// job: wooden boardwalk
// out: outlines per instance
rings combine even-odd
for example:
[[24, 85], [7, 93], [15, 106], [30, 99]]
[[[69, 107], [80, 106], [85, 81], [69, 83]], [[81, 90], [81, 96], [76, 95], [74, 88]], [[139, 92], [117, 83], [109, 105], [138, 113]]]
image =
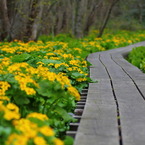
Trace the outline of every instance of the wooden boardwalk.
[[87, 97], [87, 101], [85, 107], [79, 127], [76, 136], [74, 145], [145, 145], [145, 75], [137, 68], [126, 61], [123, 56], [125, 56], [133, 47], [140, 46], [145, 46], [145, 42], [141, 42], [136, 44], [125, 47], [97, 53], [93, 53], [88, 56], [88, 61], [94, 64], [90, 68], [90, 75], [93, 80], [97, 80], [99, 83], [90, 83]]

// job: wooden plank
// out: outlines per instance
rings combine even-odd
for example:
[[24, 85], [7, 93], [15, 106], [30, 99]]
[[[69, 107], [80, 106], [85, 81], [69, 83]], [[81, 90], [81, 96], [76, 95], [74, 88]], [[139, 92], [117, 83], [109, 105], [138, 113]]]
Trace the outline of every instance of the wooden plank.
[[91, 67], [90, 65], [90, 76], [92, 80], [97, 81], [95, 80], [99, 81], [101, 79], [109, 79], [108, 75], [104, 67], [100, 61], [99, 60], [99, 54], [101, 53], [92, 53], [94, 54], [90, 54], [87, 59], [92, 65]]
[[104, 52], [104, 53], [100, 55], [100, 61], [103, 63], [107, 70], [110, 70], [110, 77], [115, 80], [119, 80], [117, 81], [122, 80], [130, 80], [130, 79], [126, 73], [112, 60], [110, 53], [106, 52]]
[[117, 54], [113, 55], [112, 56], [113, 60], [117, 62], [122, 68], [133, 80], [136, 84], [138, 88], [141, 92], [143, 95], [144, 97], [145, 95], [145, 76], [144, 72], [143, 74], [141, 70], [134, 66], [124, 59], [122, 55], [120, 54], [115, 55]]
[[145, 142], [145, 136], [144, 138], [145, 130], [145, 103], [142, 97], [136, 88], [133, 83], [126, 81], [122, 81], [118, 82], [113, 81], [113, 82], [115, 93], [117, 97], [119, 105], [120, 113], [121, 124], [123, 140], [124, 145], [143, 145]]
[[119, 66], [110, 58], [109, 54], [105, 53], [107, 54], [101, 56], [102, 60], [102, 61], [106, 67], [111, 77], [115, 94], [119, 105], [120, 115], [122, 132], [123, 140], [123, 144], [126, 145], [143, 145], [145, 141], [144, 135], [145, 133], [145, 103], [141, 95], [133, 82], [129, 76], [122, 70], [120, 66]]
[[[93, 80], [98, 80], [98, 83], [90, 83], [88, 93], [87, 100], [81, 121], [79, 126], [74, 145], [120, 145], [144, 145], [145, 141], [145, 106], [143, 96], [145, 93], [145, 78], [141, 71], [139, 72], [137, 68], [132, 66], [123, 59], [122, 55], [123, 55], [130, 51], [133, 47], [145, 45], [145, 42], [137, 43], [137, 44], [124, 47], [104, 52], [90, 54], [87, 59], [93, 64], [90, 68], [90, 75]], [[117, 118], [117, 110], [119, 111], [121, 124], [121, 128], [122, 138], [123, 138], [122, 143], [119, 143], [118, 127]], [[139, 88], [141, 91], [140, 93]]]
[[91, 57], [91, 54], [88, 58], [88, 59], [93, 65], [90, 69], [91, 74], [90, 75], [93, 80], [96, 79], [98, 80], [98, 83], [90, 83], [88, 92], [87, 101], [85, 107], [80, 124], [76, 137], [74, 145], [89, 145], [87, 144], [94, 145], [119, 145], [118, 127], [117, 120], [117, 113], [115, 101], [114, 99], [112, 90], [109, 77], [104, 67], [100, 61], [99, 62], [99, 57], [98, 53]]
[[143, 73], [142, 72], [140, 69], [135, 66], [134, 66], [128, 62], [128, 61], [123, 58], [122, 53], [121, 54], [115, 53], [116, 54], [112, 54], [112, 59], [126, 71], [134, 80], [145, 80], [145, 74]]
[[97, 83], [90, 84], [87, 99], [86, 106], [84, 110], [83, 114], [78, 131], [76, 137], [74, 145], [89, 145], [87, 144], [94, 145], [119, 145], [118, 129], [116, 111], [116, 107], [111, 89], [110, 81], [108, 80], [102, 80]]

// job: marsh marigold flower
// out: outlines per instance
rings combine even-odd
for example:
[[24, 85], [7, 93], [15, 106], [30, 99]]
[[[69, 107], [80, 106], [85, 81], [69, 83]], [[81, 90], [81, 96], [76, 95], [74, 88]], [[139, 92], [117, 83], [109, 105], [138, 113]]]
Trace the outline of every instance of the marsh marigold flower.
[[64, 145], [64, 143], [59, 139], [58, 138], [54, 139], [54, 141], [55, 145]]
[[48, 145], [44, 138], [39, 136], [36, 136], [34, 139], [34, 144], [37, 145]]
[[27, 118], [32, 118], [30, 117], [35, 118], [36, 118], [43, 121], [46, 120], [48, 120], [48, 117], [44, 114], [39, 113], [35, 112], [29, 114], [28, 113]]
[[15, 121], [14, 123], [17, 130], [21, 131], [21, 133], [29, 138], [35, 138], [33, 137], [37, 136], [38, 130], [38, 126], [34, 123], [27, 119], [21, 118], [23, 119], [18, 120], [17, 122]]
[[76, 96], [76, 100], [80, 100], [80, 95], [77, 90], [77, 89], [71, 86], [67, 88], [71, 95], [72, 94], [75, 98]]
[[4, 81], [0, 81], [0, 96], [5, 96], [5, 92], [7, 91], [10, 86], [10, 84], [8, 82]]
[[55, 134], [53, 130], [53, 129], [48, 126], [44, 126], [40, 128], [39, 131], [40, 132], [44, 135], [47, 136], [54, 136]]
[[4, 119], [8, 120], [19, 119], [20, 117], [19, 111], [18, 107], [14, 104], [10, 103], [5, 106], [5, 104], [4, 106], [2, 102], [0, 105], [0, 111], [4, 112]]
[[12, 133], [14, 134], [11, 134], [8, 138], [6, 142], [6, 145], [27, 145], [27, 143], [29, 139], [30, 138], [25, 137], [27, 136], [16, 134], [17, 133]]

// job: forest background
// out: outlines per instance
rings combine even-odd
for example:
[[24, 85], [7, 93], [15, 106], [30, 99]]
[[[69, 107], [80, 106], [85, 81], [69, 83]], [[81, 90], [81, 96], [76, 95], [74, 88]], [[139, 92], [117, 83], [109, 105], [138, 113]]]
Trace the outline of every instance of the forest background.
[[89, 31], [95, 29], [99, 30], [98, 38], [103, 34], [105, 28], [114, 29], [114, 30], [119, 29], [136, 30], [140, 30], [145, 28], [145, 0], [0, 0], [0, 41], [7, 40], [11, 41], [12, 40], [17, 39], [26, 41], [35, 40], [41, 35], [52, 35], [54, 36], [60, 33], [66, 33], [77, 38], [81, 38], [89, 33]]

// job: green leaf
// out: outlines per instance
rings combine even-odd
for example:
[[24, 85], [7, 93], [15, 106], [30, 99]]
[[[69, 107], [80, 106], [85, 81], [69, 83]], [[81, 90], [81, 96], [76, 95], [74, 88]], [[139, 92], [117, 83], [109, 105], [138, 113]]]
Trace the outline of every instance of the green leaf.
[[6, 127], [0, 126], [0, 135], [4, 134], [9, 135], [11, 132], [11, 128], [10, 127]]
[[42, 127], [42, 126], [46, 125], [46, 122], [39, 119], [38, 118], [30, 117], [29, 120], [34, 123], [38, 125], [38, 127]]
[[92, 66], [92, 62], [91, 64], [88, 60], [87, 62], [87, 66]]
[[15, 96], [14, 99], [16, 103], [16, 104], [20, 105], [29, 104], [30, 102], [30, 100], [28, 98], [20, 96]]
[[48, 97], [52, 96], [55, 97], [59, 96], [63, 93], [62, 90], [60, 83], [56, 82], [51, 82], [48, 80], [43, 80], [39, 82], [39, 88], [36, 88], [36, 89], [38, 93], [39, 94], [43, 96], [47, 96]]
[[44, 59], [41, 61], [45, 64], [53, 63], [54, 64], [58, 64], [63, 63], [61, 61], [57, 60], [45, 59]]
[[28, 60], [31, 56], [31, 55], [27, 53], [23, 53], [23, 54], [13, 56], [11, 60], [13, 61], [11, 62], [22, 62]]
[[41, 61], [40, 60], [36, 58], [34, 58], [27, 61], [27, 63], [31, 65], [31, 66], [36, 68], [38, 66], [37, 62]]
[[40, 50], [40, 53], [45, 54], [48, 52], [46, 51]]
[[8, 82], [13, 84], [17, 82], [14, 78], [14, 75], [9, 73], [4, 76], [4, 80]]
[[57, 45], [53, 46], [54, 49], [57, 50], [62, 48], [62, 45]]
[[54, 111], [55, 112], [59, 114], [64, 120], [65, 122], [69, 122], [75, 119], [70, 115], [69, 115], [67, 111], [62, 108], [57, 106]]
[[50, 89], [50, 82], [47, 80], [43, 80], [39, 82], [39, 85], [40, 87], [36, 89], [39, 94], [43, 96], [50, 96], [50, 92], [51, 94], [49, 87]]
[[65, 145], [73, 145], [74, 141], [74, 139], [70, 136], [66, 136], [64, 142]]
[[83, 74], [78, 73], [80, 72], [73, 72], [75, 73], [71, 73], [71, 77], [75, 79], [80, 78], [86, 76]]

